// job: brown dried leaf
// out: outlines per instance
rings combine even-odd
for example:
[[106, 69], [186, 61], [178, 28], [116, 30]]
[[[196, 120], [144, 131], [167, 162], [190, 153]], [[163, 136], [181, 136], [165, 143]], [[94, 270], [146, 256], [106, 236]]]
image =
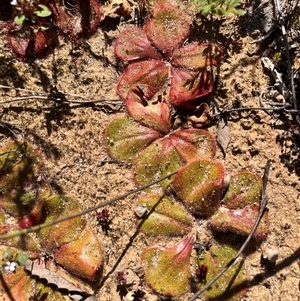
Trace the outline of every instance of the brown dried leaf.
[[217, 141], [219, 144], [222, 150], [225, 159], [226, 155], [226, 151], [231, 139], [230, 130], [230, 128], [224, 118], [221, 118], [218, 124], [217, 137]]
[[46, 280], [48, 285], [54, 285], [60, 290], [67, 290], [72, 300], [77, 301], [82, 300], [84, 296], [90, 295], [88, 300], [91, 301], [97, 301], [97, 298], [84, 291], [81, 290], [66, 279], [62, 276], [57, 273], [43, 267], [43, 266], [36, 264], [32, 261], [31, 260], [27, 260], [24, 264], [24, 268], [32, 275], [37, 277], [40, 279]]

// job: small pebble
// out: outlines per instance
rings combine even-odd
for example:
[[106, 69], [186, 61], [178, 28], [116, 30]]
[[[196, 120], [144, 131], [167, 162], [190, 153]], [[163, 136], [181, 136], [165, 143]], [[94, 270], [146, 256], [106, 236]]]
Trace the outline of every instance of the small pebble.
[[268, 260], [273, 263], [277, 261], [279, 254], [279, 250], [276, 246], [272, 245], [265, 245], [262, 249], [262, 255], [264, 259]]
[[135, 214], [139, 217], [141, 218], [142, 217], [150, 211], [147, 208], [146, 204], [140, 204], [142, 205], [138, 205], [134, 210]]

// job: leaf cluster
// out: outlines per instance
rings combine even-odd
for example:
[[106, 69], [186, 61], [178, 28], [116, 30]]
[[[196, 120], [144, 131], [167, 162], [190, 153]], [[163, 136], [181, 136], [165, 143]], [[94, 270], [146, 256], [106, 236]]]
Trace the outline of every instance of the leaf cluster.
[[10, 3], [15, 6], [16, 10], [20, 12], [19, 13], [14, 19], [14, 23], [17, 25], [23, 25], [23, 24], [25, 20], [29, 20], [33, 23], [35, 23], [35, 21], [36, 17], [40, 17], [42, 18], [49, 17], [52, 13], [51, 11], [46, 5], [38, 3], [37, 2], [33, 0], [29, 1], [23, 0], [17, 0]]
[[241, 5], [240, 0], [193, 0], [193, 2], [201, 13], [202, 15], [206, 16], [210, 14], [215, 15], [224, 16], [228, 16], [229, 14], [240, 15], [244, 15], [244, 10], [237, 8]]

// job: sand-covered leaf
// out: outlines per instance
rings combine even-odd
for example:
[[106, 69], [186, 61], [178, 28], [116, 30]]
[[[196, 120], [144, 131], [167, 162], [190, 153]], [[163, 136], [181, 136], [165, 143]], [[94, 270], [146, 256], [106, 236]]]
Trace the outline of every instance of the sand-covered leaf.
[[[142, 186], [150, 183], [178, 170], [182, 166], [183, 162], [179, 154], [174, 147], [169, 137], [165, 137], [165, 138], [155, 141], [144, 150], [140, 152], [134, 163], [135, 179], [138, 184]], [[170, 183], [172, 178], [171, 177], [157, 184], [156, 188], [165, 189]], [[156, 187], [152, 185], [152, 190]]]
[[217, 64], [221, 59], [221, 51], [216, 45], [212, 44], [202, 44], [195, 42], [184, 46], [175, 50], [172, 57], [172, 65], [176, 67], [186, 68], [192, 70], [203, 69], [209, 66]]
[[145, 280], [153, 290], [162, 295], [175, 297], [181, 295], [190, 289], [191, 270], [190, 269], [190, 257], [193, 245], [193, 238], [188, 238], [177, 245], [169, 247], [152, 246], [145, 249], [142, 254], [142, 259], [145, 265]]
[[232, 209], [241, 208], [247, 205], [249, 205], [259, 201], [261, 195], [262, 183], [261, 179], [256, 175], [250, 172], [241, 172], [236, 174], [231, 177], [229, 186], [226, 194], [222, 202], [226, 207]]
[[210, 158], [214, 157], [216, 149], [216, 145], [215, 140], [211, 134], [208, 131], [199, 129], [191, 128], [183, 129], [175, 131], [170, 134], [170, 139], [173, 145], [177, 151], [180, 155], [184, 162], [189, 162], [194, 160], [198, 158]]
[[103, 256], [103, 252], [99, 241], [95, 234], [89, 229], [85, 228], [84, 230], [80, 232], [81, 236], [77, 240], [61, 246], [56, 250], [52, 253], [56, 262], [63, 266], [63, 267], [74, 275], [94, 281], [96, 277], [97, 272], [102, 264]]
[[175, 176], [172, 185], [173, 188], [182, 201], [193, 214], [201, 216], [206, 216], [211, 214], [216, 210], [219, 205], [223, 189], [224, 175], [224, 169], [220, 163], [211, 159], [198, 159], [200, 160], [195, 160], [183, 166]]
[[[260, 206], [256, 203], [249, 205], [242, 208], [233, 209], [229, 209], [225, 207], [221, 207], [210, 219], [210, 224], [212, 228], [218, 231], [223, 232], [229, 231], [244, 235], [248, 235], [251, 231], [259, 213]], [[268, 211], [265, 212], [260, 222], [258, 227], [253, 236], [260, 239], [264, 238], [267, 236], [269, 229], [269, 224]]]
[[184, 235], [188, 234], [191, 230], [192, 226], [192, 219], [189, 213], [181, 206], [173, 200], [166, 196], [162, 196], [161, 194], [147, 194], [139, 199], [136, 206], [146, 206], [148, 214], [137, 219], [137, 223], [140, 228], [144, 233], [154, 235]]
[[150, 43], [146, 35], [145, 31], [138, 27], [133, 26], [126, 29], [119, 34], [115, 42], [114, 47], [114, 53], [116, 57], [124, 61], [128, 61], [140, 59], [154, 59], [158, 60], [163, 59], [161, 55]]
[[[247, 283], [247, 279], [246, 272], [243, 259], [239, 259], [230, 267], [228, 271], [217, 280], [217, 282], [212, 285], [211, 288], [205, 291], [204, 294], [211, 300], [233, 301], [238, 300], [245, 294]], [[199, 260], [198, 264], [199, 266], [203, 265], [207, 268], [207, 272], [203, 279], [199, 279], [199, 287], [203, 286], [213, 278], [231, 259], [237, 251], [230, 246], [224, 245], [213, 244], [208, 251], [204, 253], [203, 258]]]
[[[45, 228], [39, 231], [39, 235], [42, 247], [50, 250], [55, 249], [63, 245], [76, 240], [81, 236], [81, 231], [85, 228], [86, 224], [85, 220], [81, 217], [77, 217], [63, 222], [53, 226]], [[44, 222], [50, 222], [55, 220], [59, 218], [65, 217], [79, 212], [80, 210], [79, 204], [77, 200], [70, 197], [57, 195], [49, 198], [43, 202], [43, 213], [45, 217]]]
[[154, 140], [158, 138], [162, 137], [162, 134], [154, 130], [147, 127], [141, 125], [131, 119], [125, 115], [117, 115], [109, 124], [106, 130], [105, 135], [105, 142], [108, 150], [111, 156], [116, 159], [120, 161], [132, 161], [140, 151], [144, 149]]
[[147, 35], [153, 44], [165, 54], [170, 55], [173, 50], [180, 46], [190, 33], [190, 22], [187, 16], [183, 11], [176, 7], [166, 2], [167, 3], [159, 4], [155, 5], [151, 13], [150, 17], [147, 21], [145, 26]]

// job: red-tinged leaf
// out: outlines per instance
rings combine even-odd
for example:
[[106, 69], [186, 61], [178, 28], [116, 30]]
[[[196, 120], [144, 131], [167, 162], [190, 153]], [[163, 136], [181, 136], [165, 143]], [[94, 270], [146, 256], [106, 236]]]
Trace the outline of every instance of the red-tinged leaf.
[[51, 1], [47, 4], [52, 12], [55, 23], [61, 33], [65, 35], [67, 38], [74, 37], [78, 37], [82, 35], [86, 36], [92, 33], [96, 30], [99, 23], [102, 15], [102, 11], [99, 3], [95, 0], [90, 0], [82, 2], [77, 0], [72, 3], [72, 15], [66, 9], [63, 2], [59, 1]]
[[21, 28], [17, 27], [16, 27], [13, 22], [8, 29], [7, 38], [9, 43], [13, 51], [18, 55], [23, 58], [26, 57], [26, 51], [32, 38], [33, 32], [32, 28], [31, 27], [24, 24]]
[[176, 7], [168, 3], [155, 5], [150, 16], [145, 25], [145, 29], [148, 37], [156, 47], [164, 52], [167, 56], [171, 56], [172, 51], [180, 46], [183, 42], [188, 36], [190, 32], [190, 22], [187, 16], [183, 11]]
[[203, 216], [212, 215], [219, 205], [223, 189], [224, 177], [224, 169], [220, 163], [211, 159], [199, 159], [191, 162], [181, 168], [175, 176], [173, 181], [172, 186], [176, 193], [191, 212], [196, 215]]
[[149, 99], [163, 86], [167, 79], [169, 73], [169, 69], [166, 63], [162, 61], [156, 60], [149, 60], [145, 61], [136, 62], [132, 63], [127, 66], [119, 80], [117, 87], [117, 91], [119, 95], [122, 99], [126, 100], [129, 92], [134, 92], [140, 94], [146, 98]]
[[106, 146], [111, 156], [116, 159], [120, 161], [127, 161], [131, 162], [136, 156], [139, 152], [143, 150], [154, 140], [158, 138], [162, 137], [162, 134], [152, 129], [143, 126], [137, 123], [125, 115], [119, 115], [111, 121], [106, 130], [105, 135], [105, 139]]
[[114, 47], [114, 53], [117, 58], [124, 61], [128, 61], [140, 59], [150, 59], [161, 60], [162, 56], [158, 53], [156, 49], [151, 46], [150, 42], [147, 37], [145, 31], [138, 27], [134, 26], [126, 29], [119, 34], [115, 42]]
[[185, 162], [189, 162], [194, 160], [197, 158], [211, 158], [215, 156], [216, 146], [215, 141], [212, 135], [208, 131], [199, 129], [189, 128], [188, 129], [178, 130], [170, 134], [170, 139], [173, 145], [182, 158]]
[[188, 234], [191, 230], [192, 224], [192, 219], [189, 213], [181, 206], [172, 200], [168, 197], [163, 197], [162, 194], [158, 194], [152, 193], [153, 194], [148, 194], [139, 199], [136, 206], [145, 206], [150, 214], [137, 219], [137, 223], [140, 228], [142, 232], [152, 235], [172, 235], [170, 236], [184, 235]]
[[221, 54], [221, 50], [214, 44], [201, 44], [197, 42], [194, 42], [175, 50], [172, 57], [172, 62], [171, 60], [172, 65], [176, 67], [189, 69], [193, 70], [202, 69], [212, 65], [214, 65], [220, 62], [222, 57]]
[[250, 172], [241, 172], [236, 174], [231, 177], [229, 186], [226, 194], [222, 202], [227, 208], [232, 209], [241, 208], [259, 201], [261, 194], [262, 184], [262, 180], [256, 175]]
[[142, 252], [142, 259], [145, 265], [145, 280], [153, 290], [162, 295], [175, 297], [181, 295], [190, 289], [191, 272], [190, 269], [190, 258], [193, 242], [193, 238], [187, 238], [178, 245], [170, 247], [161, 247], [155, 246], [149, 247]]
[[[28, 50], [27, 52], [27, 56], [32, 57], [33, 57], [46, 52], [48, 49], [49, 51], [49, 44], [50, 42], [51, 44], [52, 49], [55, 47], [52, 47], [56, 45], [54, 44], [56, 43], [51, 43], [54, 40], [57, 40], [57, 36], [55, 36], [55, 31], [54, 29], [54, 34], [52, 35], [49, 29], [41, 31], [42, 30], [38, 30], [36, 34], [34, 34], [34, 42], [33, 49], [30, 51], [33, 53], [28, 53]], [[54, 39], [50, 41], [51, 38]]]
[[[157, 140], [150, 145], [144, 150], [140, 152], [134, 163], [135, 179], [137, 183], [141, 186], [148, 184], [165, 176], [177, 170], [181, 167], [183, 163], [181, 158], [168, 137], [166, 137], [160, 140]], [[162, 189], [166, 189], [171, 181], [171, 177], [159, 183], [151, 188], [152, 190], [155, 189], [161, 190]]]
[[[222, 207], [211, 217], [210, 224], [212, 228], [218, 231], [224, 232], [229, 231], [244, 235], [248, 235], [252, 229], [255, 222], [259, 213], [260, 206], [256, 203], [255, 203], [242, 208], [234, 209], [230, 209]], [[269, 229], [269, 225], [268, 212], [266, 211], [263, 216], [257, 229], [254, 234], [254, 237], [260, 239], [264, 238], [267, 236]]]
[[170, 103], [174, 106], [185, 107], [189, 108], [189, 106], [193, 107], [195, 105], [190, 102], [196, 99], [207, 95], [211, 92], [213, 87], [213, 83], [209, 74], [205, 69], [199, 71], [195, 71], [187, 70], [176, 68], [172, 68], [172, 76], [170, 94]]
[[23, 269], [19, 269], [12, 273], [8, 272], [3, 274], [1, 271], [1, 276], [2, 280], [0, 284], [1, 300], [4, 301], [18, 300], [19, 301], [27, 301], [31, 299], [32, 293], [32, 287], [34, 280], [31, 279]]
[[54, 260], [61, 265], [67, 270], [73, 274], [93, 281], [96, 279], [96, 275], [102, 263], [103, 257], [103, 252], [100, 244], [98, 239], [92, 231], [86, 228], [81, 233], [81, 237], [75, 241], [73, 241], [68, 244], [61, 246], [53, 252]]
[[[59, 226], [56, 225], [49, 227], [40, 230], [39, 235], [42, 247], [48, 250], [52, 250], [63, 245], [78, 239], [81, 235], [81, 231], [85, 228], [86, 224], [85, 220], [81, 217], [77, 217], [70, 220], [65, 221], [59, 224]], [[78, 201], [69, 197], [65, 196], [52, 196], [43, 202], [43, 213], [46, 218], [45, 218], [44, 222], [48, 222], [67, 216], [80, 212], [80, 207]]]
[[[235, 301], [239, 300], [245, 294], [247, 286], [247, 277], [244, 262], [244, 260], [240, 259], [230, 266], [230, 267], [209, 289], [204, 292], [204, 295], [211, 300], [218, 300]], [[209, 250], [202, 255], [198, 260], [198, 266], [196, 269], [202, 266], [206, 266], [207, 272], [203, 279], [199, 279], [199, 288], [200, 288], [213, 279], [219, 272], [233, 257], [236, 253], [236, 250], [229, 246], [225, 245], [221, 245], [214, 243]]]
[[143, 99], [142, 95], [130, 91], [126, 100], [126, 105], [128, 113], [131, 117], [141, 124], [150, 127], [150, 128], [166, 134], [170, 131], [171, 126], [170, 105], [167, 103], [158, 101], [154, 103], [148, 102]]

